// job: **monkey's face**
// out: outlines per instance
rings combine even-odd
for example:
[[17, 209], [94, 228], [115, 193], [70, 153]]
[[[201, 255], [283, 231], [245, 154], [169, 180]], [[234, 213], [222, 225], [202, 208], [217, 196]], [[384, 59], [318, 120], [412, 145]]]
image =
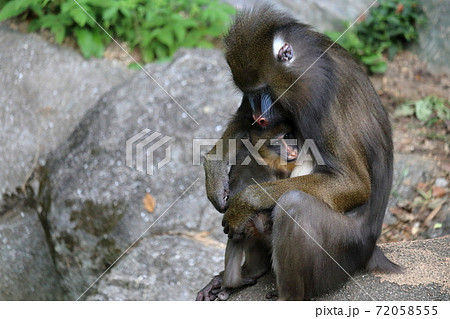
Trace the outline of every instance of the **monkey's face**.
[[236, 85], [244, 94], [244, 103], [248, 103], [251, 107], [253, 120], [261, 127], [266, 127], [276, 124], [275, 116], [285, 113], [283, 117], [292, 115], [294, 107], [297, 111], [302, 103], [306, 103], [311, 95], [311, 89], [314, 85], [320, 68], [320, 63], [313, 63], [323, 51], [323, 38], [311, 37], [311, 32], [306, 25], [300, 24], [290, 17], [278, 14], [274, 14], [271, 8], [262, 7], [253, 11], [238, 14], [228, 34], [225, 38], [226, 58]]
[[[283, 111], [282, 100], [278, 98], [282, 95], [282, 88], [288, 86], [281, 84], [290, 76], [281, 69], [275, 64], [283, 63], [274, 58], [271, 47], [274, 46], [268, 41], [258, 43], [252, 42], [250, 45], [244, 45], [246, 52], [242, 51], [238, 53], [229, 45], [226, 55], [235, 84], [244, 93], [243, 103], [248, 103], [251, 107], [253, 121], [254, 121], [261, 127], [268, 127], [277, 124], [276, 117], [281, 115]], [[291, 51], [292, 46], [283, 44], [284, 48], [280, 48], [280, 54], [285, 59], [292, 59]], [[249, 54], [254, 57], [248, 58]]]
[[298, 145], [292, 143], [295, 139], [294, 133], [282, 133], [271, 140], [270, 145], [266, 145], [272, 152], [283, 159], [288, 162], [296, 161], [299, 155]]
[[265, 141], [258, 151], [261, 156], [270, 167], [278, 171], [290, 173], [294, 168], [299, 155], [299, 148], [297, 142], [295, 133], [292, 127], [285, 123], [282, 123], [271, 126], [270, 128], [263, 130], [253, 130], [251, 133], [251, 142], [255, 145], [262, 139]]

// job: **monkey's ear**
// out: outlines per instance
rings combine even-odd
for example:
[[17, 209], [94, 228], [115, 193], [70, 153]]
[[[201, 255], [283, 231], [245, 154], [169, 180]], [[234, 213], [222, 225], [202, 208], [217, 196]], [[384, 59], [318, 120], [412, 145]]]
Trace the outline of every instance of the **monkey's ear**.
[[291, 61], [294, 57], [294, 52], [292, 46], [288, 43], [284, 42], [284, 40], [279, 37], [275, 37], [273, 44], [273, 52], [277, 61], [282, 62], [286, 62]]
[[285, 43], [279, 50], [277, 55], [277, 59], [282, 62], [288, 61], [292, 60], [293, 56], [294, 56], [292, 47], [289, 43]]

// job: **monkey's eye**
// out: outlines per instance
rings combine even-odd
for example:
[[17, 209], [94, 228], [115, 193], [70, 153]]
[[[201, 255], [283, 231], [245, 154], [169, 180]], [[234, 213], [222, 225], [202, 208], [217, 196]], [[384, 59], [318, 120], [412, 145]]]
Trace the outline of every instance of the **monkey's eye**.
[[295, 139], [294, 133], [292, 132], [288, 133], [286, 133], [283, 137], [283, 139]]

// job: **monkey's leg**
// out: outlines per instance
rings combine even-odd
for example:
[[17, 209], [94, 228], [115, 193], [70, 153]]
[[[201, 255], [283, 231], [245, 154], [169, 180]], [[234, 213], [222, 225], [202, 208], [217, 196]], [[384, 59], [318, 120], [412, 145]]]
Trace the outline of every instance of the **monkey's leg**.
[[[261, 276], [257, 274], [262, 271], [257, 269], [257, 265], [253, 264], [261, 261], [262, 257], [258, 256], [266, 253], [265, 247], [252, 243], [258, 241], [256, 240], [248, 238], [239, 240], [229, 239], [227, 243], [225, 255], [225, 269], [223, 273], [223, 283], [220, 291], [217, 296], [219, 300], [227, 300], [232, 293], [247, 285], [251, 285], [256, 283], [256, 278]], [[254, 263], [248, 262], [248, 257], [250, 257], [253, 256]], [[242, 264], [244, 257], [244, 249], [245, 251], [245, 257], [246, 261], [243, 267]], [[270, 266], [270, 258], [265, 263]], [[246, 265], [251, 265], [250, 269], [247, 269]], [[260, 249], [264, 251], [252, 251]]]
[[281, 197], [273, 213], [274, 222], [273, 227], [273, 265], [277, 280], [277, 287], [280, 300], [307, 300], [314, 296], [336, 288], [346, 280], [357, 270], [363, 268], [373, 251], [374, 247], [361, 220], [335, 212], [320, 200], [301, 191], [290, 191]]
[[271, 267], [270, 241], [271, 239], [270, 235], [266, 235], [267, 239], [247, 239], [245, 243], [245, 261], [242, 267], [242, 276], [244, 280], [248, 283], [256, 283], [256, 279], [260, 277], [266, 273]]
[[223, 287], [230, 288], [234, 288], [242, 286], [242, 277], [241, 266], [243, 261], [244, 255], [244, 243], [245, 239], [239, 240], [228, 239], [226, 248], [225, 253], [225, 269], [223, 275]]

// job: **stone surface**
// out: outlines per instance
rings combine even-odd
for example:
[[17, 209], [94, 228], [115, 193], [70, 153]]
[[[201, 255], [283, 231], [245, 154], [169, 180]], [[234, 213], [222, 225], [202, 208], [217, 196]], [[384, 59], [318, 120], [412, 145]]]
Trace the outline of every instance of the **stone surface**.
[[101, 95], [130, 76], [125, 67], [101, 60], [93, 59], [86, 61], [77, 53], [70, 49], [54, 45], [44, 41], [34, 34], [23, 34], [12, 30], [0, 23], [0, 85], [2, 93], [0, 95], [0, 164], [0, 202], [4, 191], [13, 191], [16, 186], [24, 185], [25, 179], [35, 166], [44, 160], [47, 154], [59, 144], [64, 142], [85, 112], [92, 107]]
[[[280, 9], [290, 13], [298, 18], [301, 22], [312, 25], [316, 29], [320, 31], [331, 30], [343, 30], [344, 28], [342, 21], [353, 21], [369, 7], [373, 2], [373, 0], [343, 0], [339, 1], [325, 0], [304, 0], [300, 1], [296, 0], [277, 0], [273, 1], [265, 1]], [[224, 0], [239, 9], [249, 7], [256, 3], [261, 2], [254, 0]]]
[[436, 74], [445, 73], [450, 73], [450, 43], [448, 40], [448, 36], [450, 33], [450, 6], [448, 1], [444, 0], [421, 0], [420, 2], [428, 19], [427, 24], [419, 28], [419, 45], [417, 50], [424, 61], [428, 63], [429, 70]]
[[[48, 218], [53, 243], [55, 247], [57, 267], [63, 278], [63, 285], [69, 292], [69, 298], [76, 298], [134, 241], [148, 228], [147, 235], [203, 230], [215, 231], [217, 238], [225, 239], [220, 227], [221, 215], [215, 212], [205, 195], [203, 167], [193, 164], [192, 145], [194, 138], [219, 138], [229, 117], [237, 108], [240, 98], [231, 85], [227, 68], [222, 53], [217, 50], [180, 50], [171, 64], [153, 64], [146, 67], [147, 74], [142, 71], [126, 83], [105, 95], [85, 116], [68, 140], [53, 153], [48, 162], [47, 168], [50, 174], [47, 196], [53, 199]], [[145, 129], [171, 137], [170, 142], [154, 152], [154, 165], [164, 157], [167, 144], [171, 149], [171, 161], [160, 169], [155, 169], [153, 176], [126, 166], [126, 140]], [[156, 210], [152, 213], [144, 209], [143, 200], [147, 193], [156, 199]], [[149, 76], [159, 80], [173, 98], [180, 103], [199, 124], [192, 120]], [[142, 163], [135, 156], [135, 162]], [[209, 150], [209, 145], [202, 150]]]
[[86, 300], [194, 300], [198, 290], [206, 284], [205, 277], [210, 278], [223, 269], [223, 253], [224, 245], [220, 243], [210, 242], [206, 244], [194, 239], [177, 236], [165, 236], [145, 237], [134, 247], [130, 251], [124, 259], [118, 262], [116, 266], [108, 273], [92, 291], [87, 293]]
[[59, 276], [56, 270], [51, 254], [51, 249], [48, 244], [46, 235], [41, 225], [36, 204], [31, 196], [25, 196], [18, 198], [7, 198], [7, 201], [13, 203], [13, 207], [4, 206], [0, 211], [0, 300], [60, 300], [64, 298], [62, 289], [59, 283]]
[[[391, 301], [404, 300], [424, 301], [429, 300], [449, 300], [450, 296], [450, 236], [427, 240], [385, 244], [380, 246], [390, 259], [403, 267], [403, 274], [391, 274], [367, 273], [355, 275], [353, 279], [347, 282], [342, 288], [335, 292], [317, 299], [326, 301], [375, 300]], [[275, 289], [274, 274], [269, 274], [260, 279], [257, 284], [232, 295], [229, 300], [265, 300], [265, 294], [269, 291]]]

